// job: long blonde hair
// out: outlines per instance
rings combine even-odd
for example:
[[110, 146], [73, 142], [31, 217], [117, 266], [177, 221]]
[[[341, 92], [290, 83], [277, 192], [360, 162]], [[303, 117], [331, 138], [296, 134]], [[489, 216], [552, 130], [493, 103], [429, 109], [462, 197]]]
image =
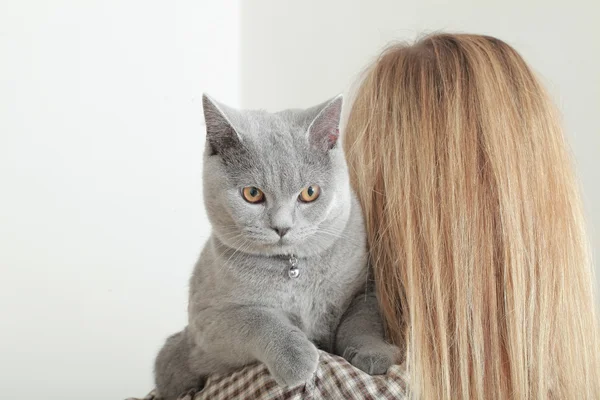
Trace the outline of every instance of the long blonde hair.
[[380, 304], [390, 340], [404, 347], [414, 397], [429, 399], [600, 399], [600, 371], [597, 320], [594, 311], [591, 268], [578, 189], [557, 114], [543, 88], [519, 54], [507, 44], [495, 38], [475, 35], [435, 34], [410, 45], [393, 45], [370, 67], [358, 89], [347, 121], [344, 144], [352, 182], [363, 206], [368, 231], [371, 261], [376, 279]]

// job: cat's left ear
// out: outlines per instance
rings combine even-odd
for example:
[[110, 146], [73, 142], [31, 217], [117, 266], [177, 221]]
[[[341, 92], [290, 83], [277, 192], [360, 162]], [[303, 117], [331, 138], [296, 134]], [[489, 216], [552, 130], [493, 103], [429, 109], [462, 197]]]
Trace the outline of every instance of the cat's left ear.
[[339, 129], [341, 113], [343, 101], [343, 97], [341, 94], [317, 107], [319, 110], [316, 116], [310, 125], [307, 133], [310, 144], [316, 148], [326, 152], [335, 147], [339, 138]]
[[231, 116], [235, 112], [230, 108], [217, 102], [205, 93], [202, 98], [206, 129], [206, 136], [208, 148], [210, 151], [209, 155], [222, 155], [224, 151], [241, 143], [241, 138], [231, 122]]

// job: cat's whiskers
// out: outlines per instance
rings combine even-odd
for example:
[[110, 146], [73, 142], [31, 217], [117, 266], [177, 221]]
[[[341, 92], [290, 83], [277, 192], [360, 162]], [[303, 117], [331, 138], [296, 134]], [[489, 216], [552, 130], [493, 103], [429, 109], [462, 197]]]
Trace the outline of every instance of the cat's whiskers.
[[246, 239], [242, 237], [242, 242], [238, 247], [237, 244], [240, 241], [236, 241], [235, 250], [225, 262], [224, 265], [227, 266], [232, 266], [228, 264], [234, 256], [240, 251], [240, 255], [251, 246], [251, 243], [246, 240]]
[[239, 228], [235, 227], [218, 227], [218, 229], [213, 228], [213, 232], [218, 232], [220, 236], [235, 234], [240, 234], [240, 232]]
[[343, 239], [349, 242], [350, 243], [357, 245], [361, 245], [364, 243], [358, 241], [354, 238], [342, 233], [343, 232], [336, 231], [332, 231], [325, 228], [320, 228], [314, 233], [321, 233], [327, 235], [328, 235], [337, 239]]

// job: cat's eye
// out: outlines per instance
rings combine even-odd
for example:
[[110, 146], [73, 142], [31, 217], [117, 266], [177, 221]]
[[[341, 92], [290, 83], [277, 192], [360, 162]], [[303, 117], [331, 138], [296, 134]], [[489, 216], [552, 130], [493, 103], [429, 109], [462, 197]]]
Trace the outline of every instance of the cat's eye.
[[259, 189], [253, 186], [247, 186], [249, 187], [244, 187], [242, 190], [242, 195], [245, 200], [250, 203], [254, 204], [263, 202], [265, 197], [263, 192]]
[[317, 185], [312, 185], [307, 187], [302, 190], [299, 196], [299, 200], [306, 203], [315, 201], [319, 196], [320, 194], [320, 187]]

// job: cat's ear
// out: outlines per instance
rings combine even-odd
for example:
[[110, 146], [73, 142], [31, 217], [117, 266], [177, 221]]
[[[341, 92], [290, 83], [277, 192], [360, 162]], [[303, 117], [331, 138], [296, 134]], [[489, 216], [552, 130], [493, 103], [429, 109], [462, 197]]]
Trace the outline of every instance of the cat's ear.
[[228, 148], [239, 145], [241, 138], [231, 122], [230, 116], [227, 115], [232, 111], [227, 107], [219, 103], [204, 93], [202, 98], [206, 131], [207, 145], [210, 146], [210, 155], [220, 154]]
[[316, 148], [325, 152], [335, 147], [339, 138], [339, 129], [343, 98], [341, 94], [317, 107], [318, 111], [316, 116], [311, 123], [307, 133], [310, 144]]

